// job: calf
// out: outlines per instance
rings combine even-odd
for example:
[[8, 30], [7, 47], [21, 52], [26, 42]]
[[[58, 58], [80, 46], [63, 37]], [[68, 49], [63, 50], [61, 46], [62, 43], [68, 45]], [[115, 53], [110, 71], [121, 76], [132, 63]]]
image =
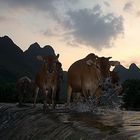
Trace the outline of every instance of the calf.
[[31, 79], [26, 76], [22, 77], [17, 81], [16, 86], [16, 90], [18, 95], [19, 103], [20, 106], [24, 105], [25, 98], [30, 96], [28, 95], [31, 95], [32, 87], [32, 83]]
[[35, 84], [36, 86], [35, 91], [34, 104], [34, 108], [35, 106], [38, 93], [39, 89], [41, 93], [42, 93], [44, 102], [44, 106], [43, 107], [45, 112], [46, 112], [48, 107], [47, 104], [48, 92], [51, 91], [52, 104], [53, 110], [55, 107], [56, 102], [55, 101], [57, 88], [58, 86], [58, 76], [59, 78], [58, 73], [57, 66], [59, 55], [59, 54], [56, 56], [53, 55], [49, 56], [37, 56], [37, 59], [44, 62], [43, 63], [43, 64], [39, 70], [35, 78]]
[[[56, 62], [57, 76], [57, 85], [56, 98], [55, 99], [57, 103], [59, 100], [59, 98], [60, 88], [63, 76], [62, 64], [58, 61], [59, 62]], [[52, 103], [52, 99], [51, 101], [52, 97], [52, 91], [50, 90], [47, 96], [48, 96], [47, 99], [47, 103], [48, 101], [49, 105]]]

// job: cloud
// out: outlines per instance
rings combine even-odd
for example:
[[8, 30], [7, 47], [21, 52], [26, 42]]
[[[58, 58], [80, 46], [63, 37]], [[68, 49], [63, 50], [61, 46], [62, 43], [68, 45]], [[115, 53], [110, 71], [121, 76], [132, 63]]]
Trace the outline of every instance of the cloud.
[[7, 20], [8, 19], [2, 16], [0, 16], [0, 22], [3, 22]]
[[59, 4], [63, 4], [68, 3], [74, 4], [78, 2], [78, 0], [70, 0], [67, 2], [64, 0], [59, 0], [59, 3], [58, 0], [1, 0], [0, 3], [3, 4], [7, 4], [9, 7], [14, 8], [12, 7], [17, 8], [25, 8], [38, 9], [44, 11], [42, 10], [48, 11], [55, 12], [55, 11]]
[[36, 0], [21, 0], [23, 1], [15, 0], [8, 0], [4, 1], [6, 0], [1, 0], [2, 3], [7, 3], [9, 6], [14, 7], [21, 7], [19, 8], [24, 7], [38, 7], [39, 9], [39, 7], [43, 8], [44, 7], [48, 8], [48, 6], [52, 5], [52, 4], [54, 0], [38, 0], [40, 1]]
[[136, 16], [139, 17], [140, 17], [140, 11], [137, 11]]
[[112, 13], [105, 15], [102, 14], [101, 7], [98, 5], [91, 9], [81, 9], [77, 11], [70, 11], [68, 12], [69, 18], [69, 24], [67, 24], [68, 22], [67, 20], [66, 25], [71, 31], [66, 34], [70, 36], [72, 40], [71, 41], [70, 40], [71, 44], [75, 44], [75, 43], [87, 45], [95, 48], [99, 50], [106, 47], [110, 47], [115, 39], [116, 39], [118, 35], [123, 33], [123, 19], [121, 16], [117, 17], [112, 14]]
[[53, 14], [56, 12], [54, 12], [55, 10], [55, 4], [56, 0], [8, 0], [4, 1], [6, 0], [2, 0], [0, 1], [1, 5], [0, 7], [4, 5], [6, 8], [6, 6], [10, 9], [14, 11], [17, 9], [23, 9], [27, 11], [35, 10], [39, 11], [37, 10], [42, 11], [46, 11]]
[[110, 4], [106, 1], [104, 1], [104, 5], [108, 7], [110, 7]]
[[[68, 1], [62, 0], [12, 0], [1, 0], [0, 3], [0, 8], [4, 2], [7, 6], [15, 11], [18, 9], [22, 9], [26, 11], [26, 14], [31, 14], [35, 11], [36, 13], [41, 11], [41, 15], [43, 18], [43, 20], [38, 18], [37, 16], [32, 18], [34, 20], [30, 20], [27, 18], [29, 22], [32, 22], [29, 24], [33, 24], [36, 20], [40, 20], [40, 26], [37, 27], [42, 34], [46, 36], [52, 36], [50, 37], [56, 36], [62, 39], [62, 38], [66, 39], [64, 41], [71, 46], [78, 46], [82, 44], [93, 47], [99, 50], [103, 48], [110, 47], [115, 39], [117, 38], [119, 34], [123, 33], [123, 20], [121, 16], [118, 17], [111, 13], [104, 15], [100, 6], [101, 5], [97, 5], [92, 8], [94, 9], [80, 9], [80, 5], [76, 6], [75, 5], [80, 3], [79, 0], [70, 0]], [[109, 6], [108, 2], [104, 2], [105, 4]], [[20, 20], [17, 15], [17, 20]], [[25, 21], [21, 24], [23, 24], [27, 21]], [[20, 16], [22, 17], [24, 13]], [[22, 18], [21, 21], [23, 21]], [[25, 18], [28, 16], [24, 17]]]
[[[6, 12], [12, 10], [11, 15], [12, 15], [12, 12], [15, 13], [17, 12], [14, 11], [19, 11], [19, 17], [21, 14], [21, 12], [25, 13], [26, 10], [26, 14], [31, 14], [39, 12], [40, 13], [46, 18], [46, 20], [52, 21], [57, 22], [60, 24], [61, 24], [63, 16], [64, 16], [65, 11], [69, 9], [69, 7], [73, 7], [79, 0], [68, 0], [70, 1], [62, 0], [30, 0], [0, 0], [0, 10], [2, 6], [6, 8], [3, 8], [8, 10], [4, 12]], [[9, 15], [11, 14], [6, 14], [8, 15], [5, 16]], [[37, 16], [36, 18], [38, 18]], [[18, 14], [18, 12], [17, 13]]]
[[128, 2], [124, 5], [123, 10], [127, 12], [131, 11], [133, 6], [133, 4], [130, 0], [130, 2]]

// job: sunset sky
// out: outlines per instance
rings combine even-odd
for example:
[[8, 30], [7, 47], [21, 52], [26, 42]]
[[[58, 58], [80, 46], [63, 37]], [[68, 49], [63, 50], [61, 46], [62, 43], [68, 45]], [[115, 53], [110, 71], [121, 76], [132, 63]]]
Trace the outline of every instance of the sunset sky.
[[99, 56], [113, 56], [112, 60], [117, 60], [121, 62], [121, 64], [127, 67], [134, 62], [140, 67], [140, 0], [0, 0], [0, 36], [8, 35], [22, 50], [26, 50], [29, 46], [35, 42], [38, 42], [40, 45], [42, 47], [48, 44], [54, 48], [55, 52], [60, 54], [60, 60], [62, 63], [64, 70], [67, 70], [71, 64], [75, 61], [84, 57], [88, 54], [92, 52]]

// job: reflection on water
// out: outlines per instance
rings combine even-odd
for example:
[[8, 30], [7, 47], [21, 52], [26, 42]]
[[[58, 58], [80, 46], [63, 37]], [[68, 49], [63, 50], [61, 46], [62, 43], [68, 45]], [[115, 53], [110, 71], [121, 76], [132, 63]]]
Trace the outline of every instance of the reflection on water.
[[[108, 110], [102, 110], [102, 113], [104, 114], [89, 113], [73, 113], [59, 114], [60, 116], [59, 115], [60, 120], [66, 123], [71, 122], [79, 126], [80, 127], [82, 126], [84, 131], [86, 131], [90, 129], [95, 132], [98, 132], [99, 135], [96, 135], [98, 140], [99, 139], [98, 136], [101, 135], [103, 136], [102, 139], [110, 140], [114, 139], [119, 140], [125, 140], [129, 139], [138, 140], [140, 139], [140, 112], [128, 111], [117, 111], [117, 112], [113, 110], [114, 111]], [[94, 133], [91, 133], [91, 135], [94, 135]]]
[[[73, 103], [71, 105], [70, 109], [73, 113], [74, 110], [74, 113], [63, 114], [62, 117], [64, 116], [65, 120], [61, 119], [66, 122], [72, 122], [81, 125], [81, 124], [85, 127], [84, 130], [88, 130], [90, 128], [95, 128], [99, 135], [95, 135], [97, 139], [115, 140], [125, 140], [130, 139], [139, 140], [140, 138], [140, 112], [130, 111], [124, 111], [120, 110], [120, 107], [122, 103], [122, 99], [117, 94], [115, 89], [110, 86], [112, 88], [104, 88], [104, 94], [99, 98], [91, 98], [89, 97], [86, 101], [80, 100], [79, 102]], [[99, 102], [99, 104], [96, 103], [97, 99]], [[91, 133], [91, 137], [95, 134]]]

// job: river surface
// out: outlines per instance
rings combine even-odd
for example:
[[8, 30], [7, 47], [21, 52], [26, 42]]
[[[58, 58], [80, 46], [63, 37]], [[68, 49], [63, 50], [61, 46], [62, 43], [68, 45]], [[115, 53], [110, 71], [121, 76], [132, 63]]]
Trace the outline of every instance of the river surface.
[[56, 110], [48, 112], [49, 113], [43, 113], [42, 109], [42, 105], [38, 104], [34, 110], [30, 105], [26, 107], [19, 108], [16, 104], [10, 104], [0, 103], [0, 140], [140, 140], [140, 112], [132, 111], [126, 111], [106, 109], [99, 109], [93, 112], [85, 112], [71, 111], [64, 108], [63, 105], [59, 106]]

